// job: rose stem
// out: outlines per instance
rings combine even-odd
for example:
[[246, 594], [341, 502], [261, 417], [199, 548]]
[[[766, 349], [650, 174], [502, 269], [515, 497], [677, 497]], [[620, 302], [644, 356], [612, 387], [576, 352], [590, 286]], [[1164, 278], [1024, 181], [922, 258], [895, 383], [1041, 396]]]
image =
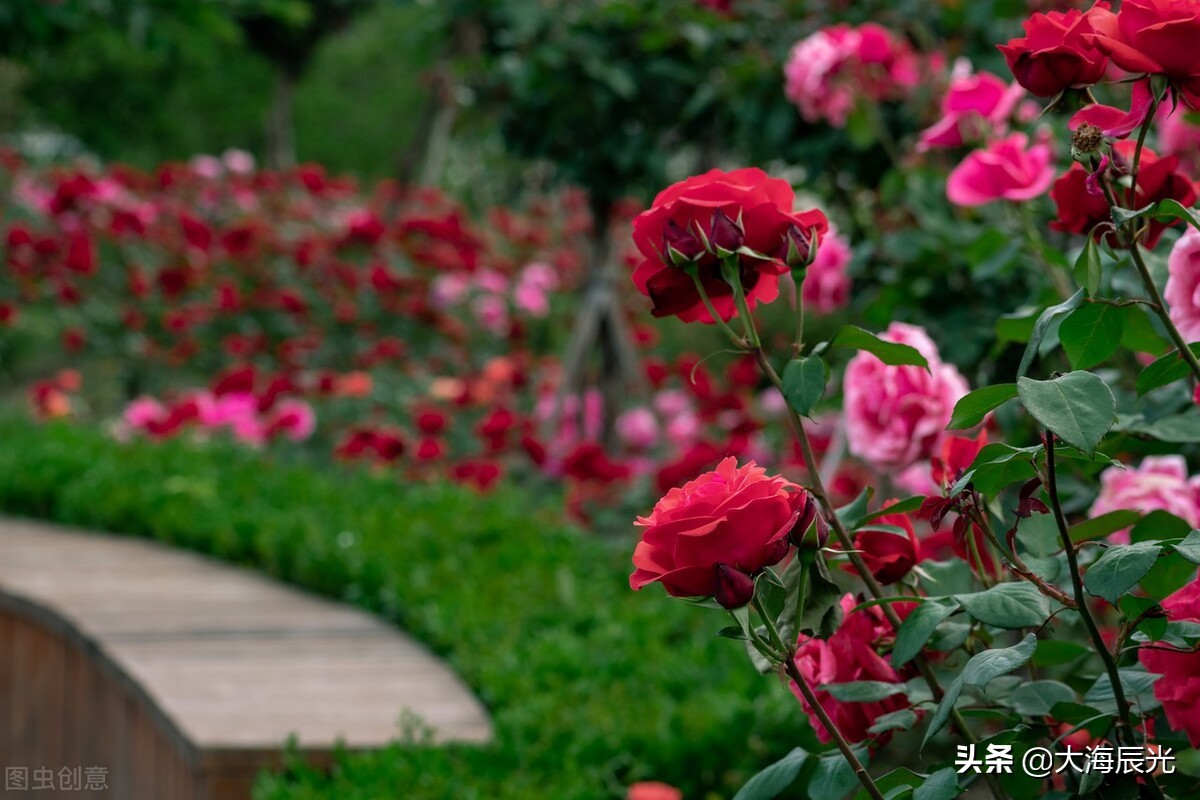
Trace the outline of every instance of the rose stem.
[[1079, 568], [1076, 551], [1070, 536], [1058, 494], [1054, 448], [1054, 434], [1047, 429], [1043, 443], [1046, 456], [1046, 469], [1045, 484], [1055, 520], [1067, 559], [1078, 612], [1103, 662], [1112, 687], [1119, 717], [1117, 732], [1119, 742], [1128, 743], [1133, 729], [1128, 701], [1125, 695], [1117, 666], [1104, 640], [1088, 605]]
[[799, 671], [794, 660], [796, 649], [794, 643], [789, 646], [784, 644], [778, 630], [763, 607], [760, 597], [754, 596], [753, 604], [772, 638], [782, 650], [778, 655], [788, 675], [797, 685], [807, 704], [814, 712], [823, 726], [832, 738], [843, 756], [853, 769], [858, 779], [873, 800], [884, 800], [883, 795], [845, 737], [823, 707], [810, 686]]

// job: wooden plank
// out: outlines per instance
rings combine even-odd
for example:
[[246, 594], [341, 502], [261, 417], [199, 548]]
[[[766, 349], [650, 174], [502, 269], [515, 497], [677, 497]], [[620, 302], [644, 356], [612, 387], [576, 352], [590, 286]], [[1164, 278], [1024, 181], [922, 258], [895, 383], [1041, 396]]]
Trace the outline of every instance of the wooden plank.
[[246, 798], [256, 770], [280, 763], [284, 740], [295, 734], [303, 751], [324, 762], [337, 742], [355, 750], [380, 747], [401, 737], [400, 719], [415, 715], [434, 731], [436, 741], [487, 742], [492, 736], [487, 713], [452, 671], [414, 640], [364, 612], [289, 588], [253, 572], [141, 540], [86, 533], [22, 521], [0, 520], [0, 752], [52, 766], [105, 766], [112, 797]]

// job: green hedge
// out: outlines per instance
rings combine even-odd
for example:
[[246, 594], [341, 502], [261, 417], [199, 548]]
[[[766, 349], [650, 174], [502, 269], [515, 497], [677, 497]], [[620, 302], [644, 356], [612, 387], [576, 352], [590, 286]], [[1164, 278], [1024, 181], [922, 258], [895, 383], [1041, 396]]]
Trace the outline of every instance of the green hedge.
[[330, 775], [295, 766], [285, 774], [261, 776], [256, 796], [262, 800], [378, 797], [549, 800], [619, 797], [634, 779], [661, 779], [684, 787], [688, 798], [729, 797], [748, 776], [798, 743], [809, 743], [799, 711], [782, 688], [754, 673], [738, 644], [712, 635], [724, 623], [715, 613], [664, 600], [655, 590], [633, 595], [627, 584], [631, 539], [604, 542], [565, 525], [543, 493], [504, 488], [484, 496], [447, 485], [405, 485], [394, 477], [331, 467], [324, 472], [220, 445], [117, 443], [99, 430], [66, 426], [39, 426], [0, 416], [0, 511], [146, 536], [260, 568], [289, 582], [375, 610], [421, 638], [458, 670], [492, 712], [497, 736], [493, 746], [432, 748], [409, 742], [374, 754], [343, 755]]

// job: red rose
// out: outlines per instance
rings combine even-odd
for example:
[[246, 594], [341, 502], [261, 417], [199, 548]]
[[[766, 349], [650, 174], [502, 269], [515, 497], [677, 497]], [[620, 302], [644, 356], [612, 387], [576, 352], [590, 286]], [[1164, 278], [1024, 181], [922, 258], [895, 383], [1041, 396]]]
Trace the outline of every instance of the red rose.
[[[822, 237], [829, 227], [826, 217], [819, 209], [793, 214], [794, 194], [788, 182], [770, 178], [756, 167], [726, 172], [717, 169], [670, 186], [656, 197], [651, 208], [634, 219], [633, 239], [643, 259], [632, 275], [636, 288], [652, 300], [654, 317], [675, 315], [685, 322], [713, 323], [692, 278], [682, 266], [693, 265], [717, 313], [726, 321], [737, 315], [731, 287], [721, 279], [720, 254], [739, 252], [740, 278], [750, 307], [775, 300], [778, 294], [778, 276], [788, 271], [788, 253], [807, 255], [810, 236]], [[758, 255], [746, 254], [743, 247]]]
[[750, 601], [747, 585], [753, 575], [783, 559], [788, 549], [788, 536], [804, 511], [808, 496], [803, 489], [781, 477], [770, 477], [752, 461], [739, 468], [734, 457], [724, 459], [715, 469], [668, 493], [658, 502], [648, 517], [639, 517], [636, 524], [645, 530], [632, 558], [636, 568], [630, 578], [631, 589], [638, 590], [655, 581], [661, 582], [669, 595], [681, 597], [715, 596], [727, 607], [736, 607]]
[[1091, 20], [1094, 14], [1108, 9], [1108, 3], [1102, 2], [1086, 14], [1076, 9], [1066, 11], [1035, 14], [1024, 22], [1025, 37], [1013, 38], [1005, 45], [999, 45], [1017, 82], [1033, 94], [1042, 97], [1052, 97], [1068, 88], [1095, 84], [1103, 78], [1108, 65], [1108, 57], [1097, 48], [1092, 40], [1093, 28]]
[[[881, 526], [885, 525], [899, 527], [904, 534], [882, 529], [870, 529], [857, 532], [854, 539], [855, 549], [862, 551], [862, 557], [876, 580], [885, 585], [893, 583], [904, 577], [919, 560], [919, 544], [912, 522], [906, 514], [892, 514], [878, 518], [874, 524]], [[896, 503], [895, 499], [885, 502], [884, 509]]]
[[[1058, 218], [1050, 223], [1053, 229], [1086, 235], [1099, 223], [1112, 221], [1107, 201], [1098, 187], [1093, 189], [1089, 182], [1089, 172], [1076, 162], [1066, 173], [1057, 179], [1050, 193], [1057, 206]], [[1198, 197], [1194, 181], [1178, 169], [1180, 159], [1176, 156], [1160, 157], [1146, 147], [1142, 152], [1136, 199], [1130, 195], [1129, 189], [1113, 185], [1118, 200], [1129, 208], [1140, 208], [1165, 199], [1174, 199], [1189, 208]], [[1169, 224], [1152, 221], [1140, 241], [1146, 248], [1153, 248]], [[1117, 161], [1127, 163], [1131, 161], [1135, 144], [1127, 139], [1113, 144], [1113, 151]], [[1109, 235], [1109, 243], [1115, 247], [1118, 243], [1115, 236]]]
[[[1162, 704], [1168, 721], [1173, 729], [1186, 733], [1193, 747], [1200, 747], [1200, 717], [1194, 712], [1200, 703], [1200, 652], [1166, 650], [1165, 645], [1156, 644], [1153, 649], [1146, 647], [1139, 649], [1139, 660], [1146, 670], [1164, 676], [1154, 683], [1154, 695]], [[1200, 621], [1200, 581], [1194, 581], [1163, 600], [1162, 606], [1171, 621]]]
[[[844, 702], [836, 699], [821, 688], [830, 684], [863, 681], [898, 683], [904, 680], [889, 663], [874, 650], [878, 640], [894, 632], [878, 606], [850, 613], [856, 604], [854, 597], [847, 593], [840, 602], [846, 615], [842, 624], [826, 641], [800, 634], [794, 662], [800, 673], [813, 690], [818, 701], [842, 734], [851, 742], [860, 742], [870, 737], [869, 729], [881, 715], [909, 707], [910, 703], [902, 693], [874, 702]], [[833, 739], [799, 692], [795, 681], [788, 685], [803, 705], [818, 739], [827, 743]]]
[[1091, 21], [1095, 34], [1091, 39], [1100, 50], [1109, 55], [1116, 65], [1131, 73], [1163, 74], [1184, 91], [1185, 98], [1194, 108], [1200, 104], [1200, 47], [1200, 5], [1193, 0], [1124, 0], [1117, 15], [1105, 9], [1096, 9], [1091, 14]]

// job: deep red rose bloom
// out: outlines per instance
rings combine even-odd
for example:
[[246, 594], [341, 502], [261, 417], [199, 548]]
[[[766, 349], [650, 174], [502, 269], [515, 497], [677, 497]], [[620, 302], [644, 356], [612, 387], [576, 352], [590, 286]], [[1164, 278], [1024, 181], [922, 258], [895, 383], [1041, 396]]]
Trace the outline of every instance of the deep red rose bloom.
[[[902, 693], [872, 702], [840, 702], [821, 688], [830, 684], [863, 681], [898, 683], [904, 680], [884, 657], [880, 656], [875, 649], [877, 640], [892, 634], [892, 629], [879, 607], [871, 607], [850, 613], [856, 604], [854, 597], [847, 593], [840, 602], [846, 615], [842, 624], [832, 636], [823, 641], [800, 634], [794, 661], [800, 673], [813, 689], [817, 699], [842, 734], [851, 742], [859, 742], [871, 737], [869, 729], [881, 715], [909, 707], [910, 703]], [[828, 743], [833, 738], [801, 695], [795, 681], [788, 684], [808, 713], [811, 724], [819, 740]]]
[[[1089, 184], [1089, 172], [1076, 162], [1066, 173], [1057, 179], [1050, 193], [1056, 204], [1058, 218], [1049, 224], [1057, 230], [1086, 235], [1099, 223], [1112, 221], [1106, 198], [1098, 189], [1093, 190]], [[1189, 208], [1198, 197], [1195, 181], [1179, 170], [1179, 156], [1160, 157], [1147, 147], [1142, 151], [1136, 198], [1131, 196], [1127, 188], [1113, 187], [1120, 201], [1128, 208], [1140, 208], [1165, 199], [1174, 199]], [[1152, 221], [1140, 241], [1146, 248], [1153, 248], [1169, 224]], [[1130, 163], [1136, 143], [1125, 140], [1114, 143], [1113, 150], [1118, 162]], [[1109, 244], [1118, 246], [1117, 237], [1109, 234]]]
[[[854, 541], [855, 549], [862, 551], [862, 558], [877, 581], [885, 585], [893, 583], [904, 577], [919, 560], [919, 544], [911, 519], [905, 514], [892, 514], [878, 518], [874, 524], [899, 527], [903, 534], [881, 529], [860, 530], [855, 535]], [[886, 501], [884, 508], [895, 504], [897, 500]]]
[[1118, 15], [1101, 8], [1092, 12], [1091, 21], [1095, 34], [1092, 39], [1098, 48], [1109, 55], [1116, 65], [1131, 73], [1163, 74], [1183, 90], [1185, 99], [1194, 107], [1200, 107], [1200, 21], [1200, 5], [1194, 0], [1123, 0]]
[[656, 197], [651, 208], [634, 219], [633, 239], [643, 259], [631, 277], [637, 289], [652, 300], [655, 317], [675, 316], [686, 322], [713, 322], [692, 279], [679, 264], [694, 262], [700, 279], [719, 316], [726, 321], [737, 315], [732, 290], [721, 278], [719, 252], [731, 253], [745, 247], [763, 257], [739, 254], [740, 276], [749, 307], [773, 301], [778, 295], [778, 277], [789, 269], [785, 261], [790, 249], [806, 253], [810, 236], [822, 237], [828, 229], [827, 217], [817, 209], [793, 214], [794, 192], [786, 181], [771, 178], [755, 167], [726, 172], [717, 169], [670, 186]]
[[1099, 11], [1107, 11], [1108, 3], [1102, 2], [1086, 14], [1076, 9], [1065, 11], [1033, 14], [1024, 24], [1025, 36], [1013, 39], [1004, 45], [999, 45], [1017, 82], [1033, 94], [1042, 97], [1053, 97], [1065, 89], [1095, 84], [1103, 78], [1108, 65], [1108, 57], [1096, 47], [1091, 37], [1093, 33], [1092, 16]]
[[609, 484], [629, 477], [631, 470], [627, 465], [612, 460], [600, 445], [590, 442], [584, 442], [575, 447], [563, 461], [563, 473], [576, 480], [597, 482], [603, 484]]
[[[1173, 729], [1186, 733], [1193, 747], [1200, 747], [1200, 717], [1194, 712], [1200, 704], [1200, 652], [1164, 650], [1165, 645], [1157, 644], [1154, 649], [1144, 647], [1139, 650], [1139, 660], [1146, 670], [1164, 676], [1154, 683], [1154, 695], [1162, 704], [1168, 721]], [[1200, 621], [1200, 581], [1194, 581], [1163, 600], [1162, 605], [1170, 621]]]
[[[649, 516], [638, 518], [636, 524], [645, 530], [632, 558], [635, 569], [630, 578], [631, 589], [639, 590], [651, 582], [661, 582], [668, 593], [678, 597], [721, 596], [728, 586], [782, 560], [788, 549], [788, 537], [804, 510], [809, 496], [802, 488], [781, 477], [768, 477], [765, 470], [750, 462], [739, 468], [734, 457], [724, 459], [715, 469], [668, 493], [657, 503]], [[750, 598], [741, 593], [742, 605]]]

